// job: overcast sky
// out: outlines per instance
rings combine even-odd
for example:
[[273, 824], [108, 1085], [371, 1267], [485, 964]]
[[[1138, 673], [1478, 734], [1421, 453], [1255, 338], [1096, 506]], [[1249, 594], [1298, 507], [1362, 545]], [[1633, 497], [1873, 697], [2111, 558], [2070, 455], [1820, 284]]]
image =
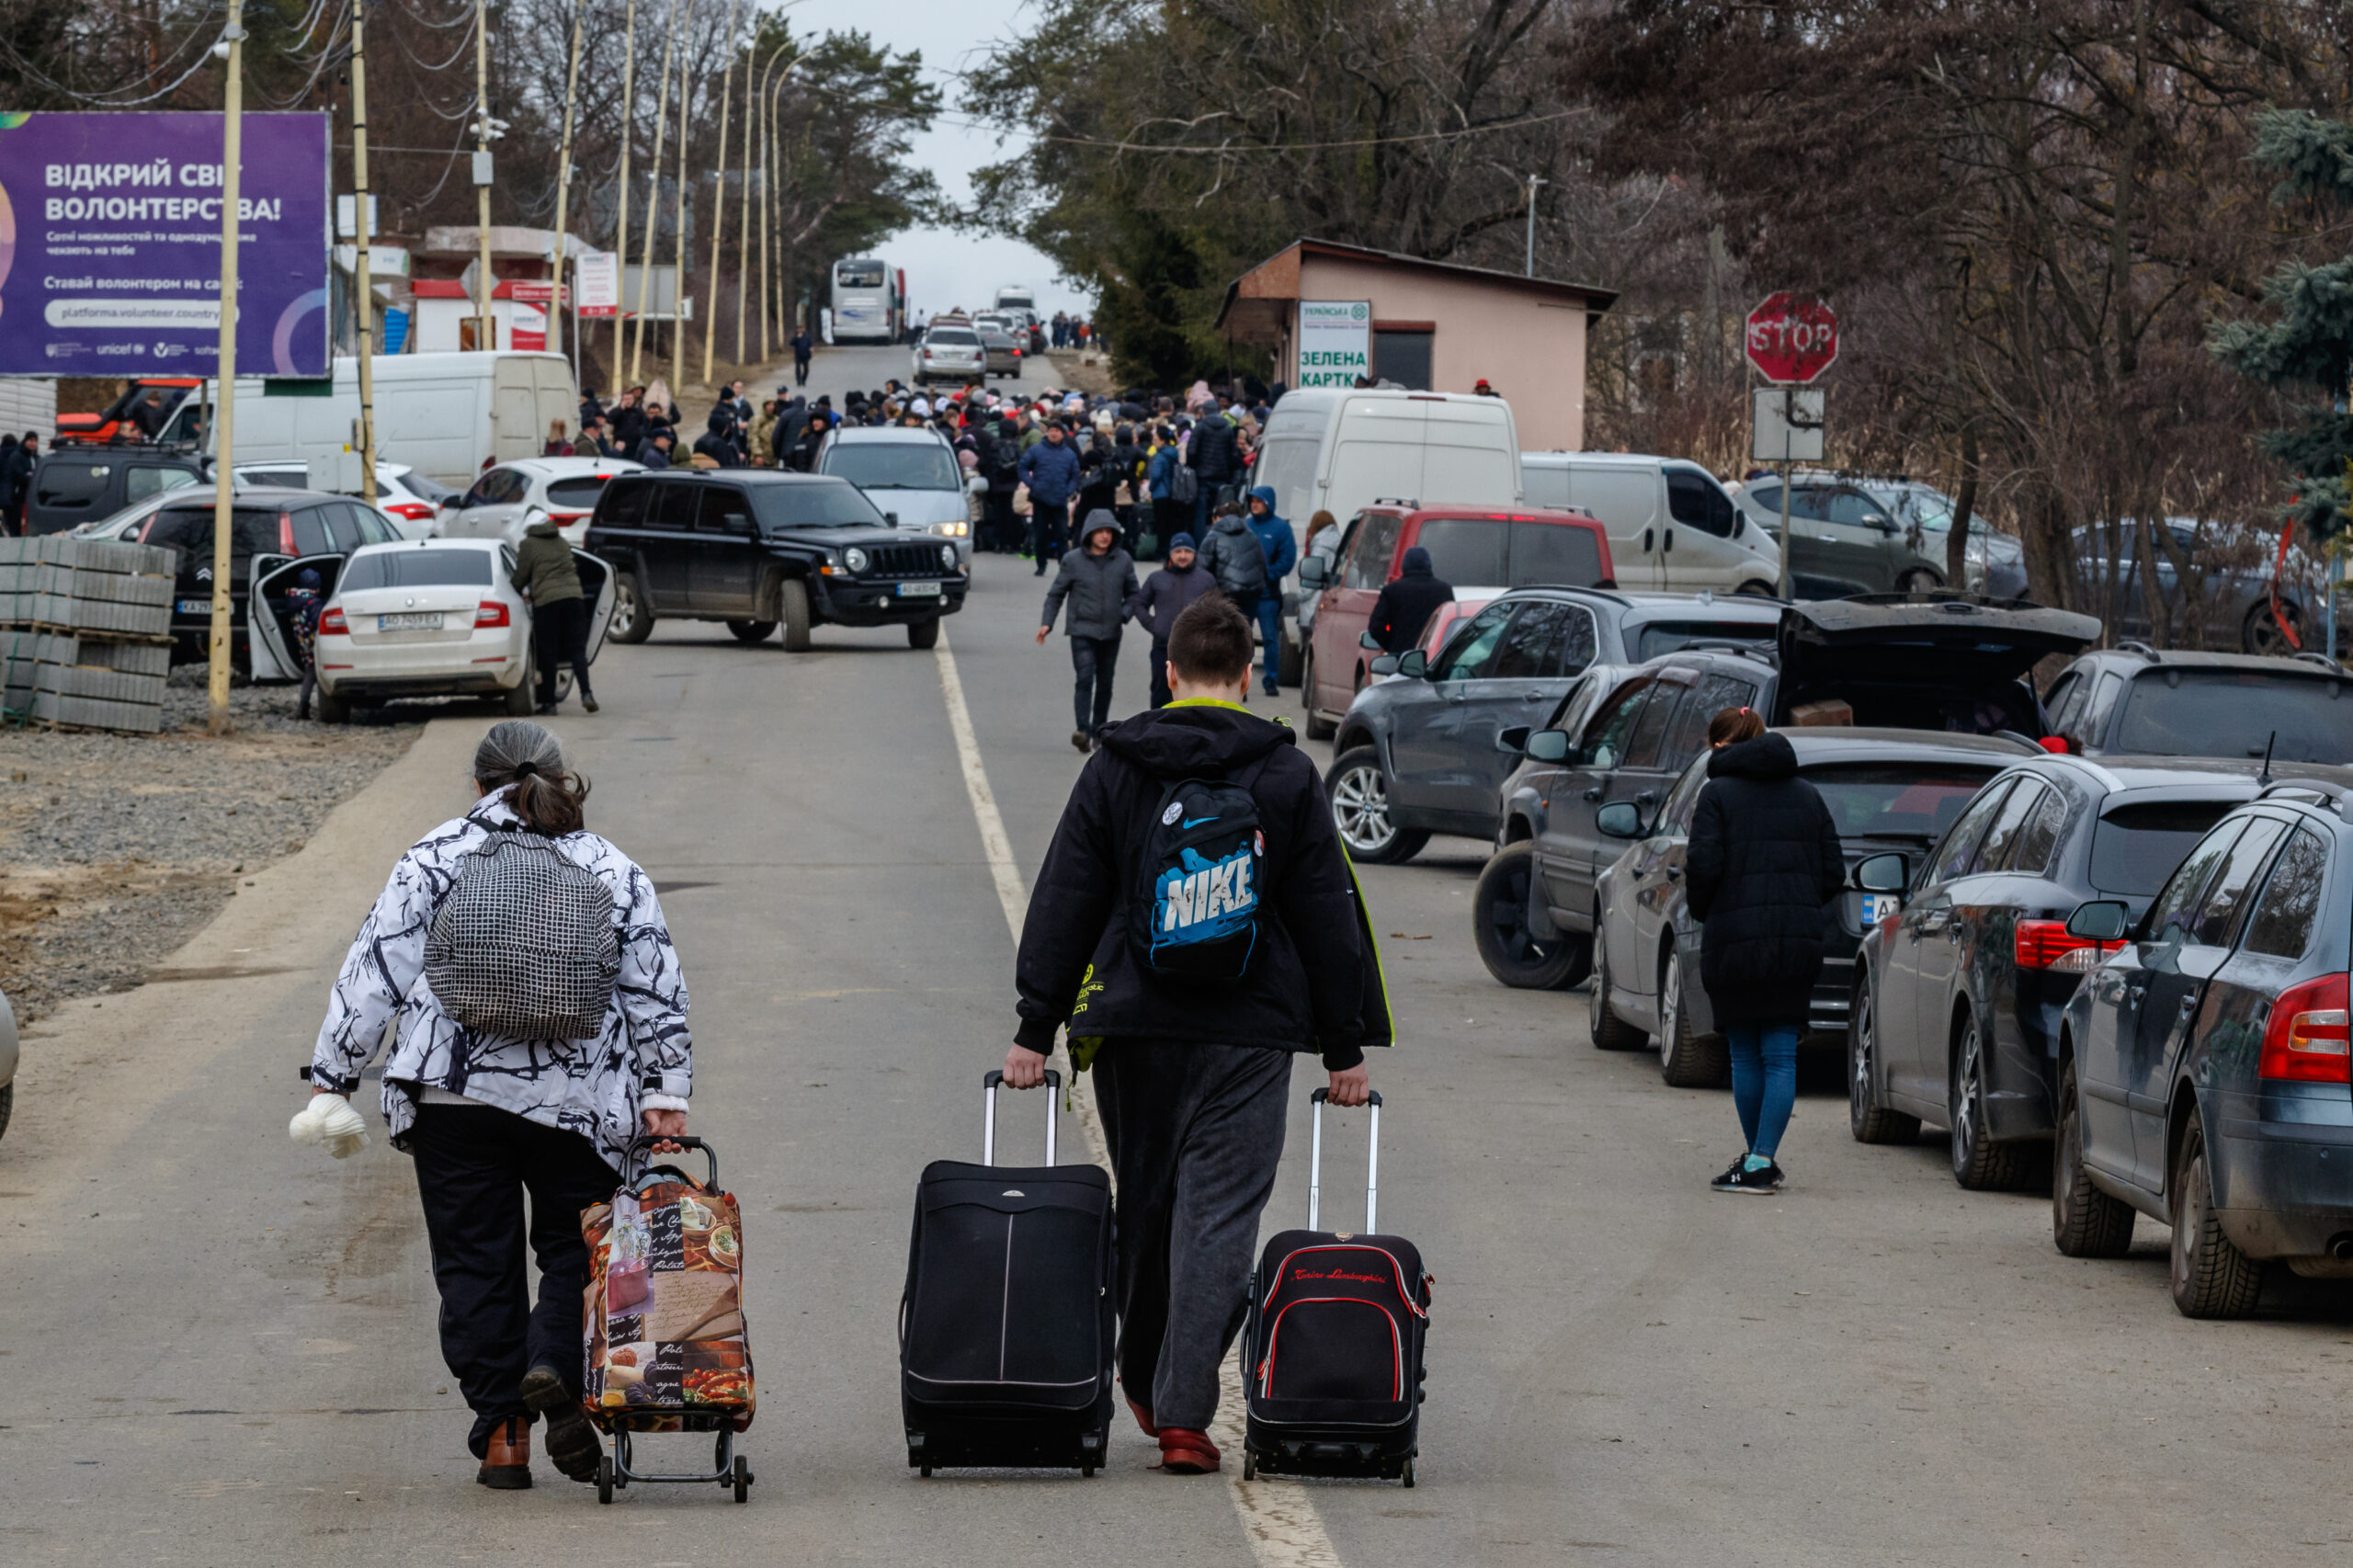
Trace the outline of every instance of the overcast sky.
[[[994, 131], [972, 125], [956, 108], [961, 97], [957, 74], [987, 61], [995, 45], [1014, 36], [1033, 18], [1031, 7], [967, 0], [883, 0], [869, 6], [794, 7], [791, 14], [801, 30], [859, 29], [898, 51], [920, 51], [928, 79], [942, 88], [948, 108], [933, 130], [915, 141], [914, 159], [929, 169], [949, 199], [961, 205], [972, 200], [971, 173], [1008, 155], [1013, 147], [1000, 145]], [[1056, 278], [1052, 263], [1039, 251], [1012, 239], [925, 228], [896, 234], [878, 248], [883, 258], [905, 269], [913, 307], [928, 314], [957, 306], [984, 308], [1001, 286], [1025, 284], [1033, 289], [1040, 313], [1050, 316], [1058, 309], [1091, 310], [1090, 301]]]

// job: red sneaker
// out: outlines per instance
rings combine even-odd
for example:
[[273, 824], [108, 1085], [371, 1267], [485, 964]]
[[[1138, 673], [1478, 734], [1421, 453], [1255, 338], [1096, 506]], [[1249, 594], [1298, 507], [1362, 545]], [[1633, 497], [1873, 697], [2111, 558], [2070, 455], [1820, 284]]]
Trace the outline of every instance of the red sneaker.
[[1154, 1425], [1149, 1410], [1131, 1398], [1127, 1402], [1139, 1426], [1145, 1437], [1157, 1438], [1160, 1435], [1159, 1428]]
[[1222, 1468], [1222, 1455], [1212, 1440], [1203, 1432], [1168, 1427], [1158, 1434], [1162, 1455], [1162, 1468], [1168, 1472], [1185, 1474], [1213, 1472]]

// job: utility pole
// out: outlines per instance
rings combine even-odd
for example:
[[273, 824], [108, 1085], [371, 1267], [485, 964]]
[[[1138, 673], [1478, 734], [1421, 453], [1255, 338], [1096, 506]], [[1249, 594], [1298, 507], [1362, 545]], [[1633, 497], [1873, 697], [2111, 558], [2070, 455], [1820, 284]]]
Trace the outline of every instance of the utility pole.
[[[770, 327], [775, 319], [771, 305], [770, 249], [775, 221], [772, 172], [776, 159], [779, 111], [772, 97], [764, 106], [767, 114], [760, 187], [761, 213], [760, 247], [763, 363], [774, 359]], [[780, 80], [776, 92], [780, 93], [783, 85]]]
[[[556, 203], [553, 255], [554, 295], [548, 307], [551, 318], [561, 320], [564, 302], [567, 243], [568, 196], [572, 171], [572, 154], [583, 38], [584, 13], [582, 0], [573, 0], [573, 20], [563, 125], [559, 157], [559, 186]], [[574, 349], [575, 392], [578, 389], [578, 320], [575, 315], [567, 335]]]
[[[769, 74], [790, 44], [787, 42], [763, 69], [757, 101], [757, 119], [761, 131], [762, 157], [759, 178], [760, 202], [763, 220], [759, 246], [759, 266], [761, 279], [761, 364], [767, 364], [773, 358], [769, 330], [768, 251], [767, 154], [772, 134], [774, 110]], [[739, 248], [745, 264], [740, 267], [737, 304], [738, 358], [746, 356], [745, 319], [746, 307], [748, 269], [751, 255], [750, 231], [753, 202], [751, 178], [754, 120], [747, 116], [745, 155], [745, 184]], [[805, 55], [795, 52], [781, 76], [776, 77], [775, 91], [780, 91], [784, 81]]]
[[667, 120], [667, 97], [671, 68], [678, 35], [690, 13], [689, 0], [672, 0], [670, 27], [665, 30], [664, 56], [657, 96], [656, 136], [651, 166], [650, 191], [636, 316], [636, 327], [631, 338], [630, 381], [635, 384], [642, 373], [644, 330], [659, 216], [659, 181]]
[[473, 173], [477, 192], [479, 250], [479, 273], [476, 290], [478, 315], [475, 347], [481, 350], [494, 350], [497, 347], [492, 301], [494, 287], [490, 223], [489, 144], [492, 136], [487, 94], [487, 0], [476, 0], [477, 118], [477, 147]]
[[239, 263], [242, 131], [242, 44], [246, 35], [242, 24], [243, 0], [229, 0], [227, 23], [222, 36], [227, 46], [222, 176], [222, 245], [217, 379], [221, 391], [217, 426], [211, 607], [209, 637], [209, 733], [217, 736], [228, 733], [231, 647], [232, 510]]
[[[727, 39], [728, 52], [722, 77], [722, 114], [714, 160], [710, 262], [708, 288], [709, 299], [703, 340], [701, 375], [706, 384], [712, 379], [713, 349], [717, 314], [717, 291], [723, 231], [723, 168], [729, 123], [736, 34], [742, 29], [744, 3], [739, 0]], [[747, 59], [747, 126], [749, 121], [748, 102], [751, 69]], [[685, 138], [682, 128], [681, 151], [685, 150]]]
[[690, 122], [691, 87], [688, 62], [682, 58], [679, 72], [679, 115], [676, 180], [678, 210], [674, 258], [677, 275], [672, 324], [670, 386], [674, 403], [684, 391], [685, 349], [683, 307], [692, 299], [688, 287], [687, 240], [688, 198], [688, 130]]
[[738, 284], [736, 302], [736, 361], [741, 364], [748, 358], [747, 318], [748, 282], [752, 262], [751, 219], [754, 182], [753, 151], [756, 128], [764, 122], [760, 108], [767, 85], [767, 74], [776, 61], [772, 55], [767, 67], [763, 67], [756, 90], [748, 88], [751, 75], [747, 62], [747, 97], [741, 161], [742, 199], [739, 206]]
[[[620, 149], [618, 187], [618, 222], [615, 247], [617, 269], [625, 260], [628, 249], [629, 157], [634, 129], [634, 17], [637, 0], [627, 0], [624, 48], [624, 82], [621, 101]], [[610, 369], [617, 394], [631, 378], [623, 375], [622, 350], [626, 313], [617, 300], [613, 324], [613, 340]]]
[[1550, 182], [1531, 173], [1527, 178], [1527, 217], [1524, 275], [1532, 278], [1537, 188]]
[[372, 508], [377, 497], [375, 432], [373, 426], [372, 367], [374, 335], [370, 249], [371, 244], [370, 197], [368, 160], [364, 33], [365, 0], [352, 0], [352, 118], [356, 256], [355, 284], [357, 309], [357, 369], [360, 407], [357, 434], [361, 463], [361, 498]]

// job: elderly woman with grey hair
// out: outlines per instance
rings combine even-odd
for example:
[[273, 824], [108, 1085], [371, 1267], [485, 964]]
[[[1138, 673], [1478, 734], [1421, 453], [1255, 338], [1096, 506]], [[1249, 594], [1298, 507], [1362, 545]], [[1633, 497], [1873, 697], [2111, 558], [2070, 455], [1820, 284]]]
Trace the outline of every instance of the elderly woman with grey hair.
[[[624, 853], [583, 825], [586, 782], [568, 774], [557, 739], [539, 724], [516, 720], [495, 725], [478, 745], [472, 772], [480, 801], [463, 816], [436, 827], [402, 857], [343, 962], [307, 1073], [315, 1096], [352, 1095], [395, 1019], [398, 1023], [383, 1072], [382, 1108], [393, 1145], [413, 1155], [438, 1286], [443, 1355], [475, 1415], [469, 1440], [483, 1485], [512, 1490], [530, 1485], [529, 1426], [546, 1416], [549, 1458], [573, 1480], [593, 1481], [601, 1448], [579, 1404], [583, 1369], [582, 1306], [589, 1263], [578, 1220], [581, 1209], [611, 1197], [623, 1153], [639, 1131], [667, 1138], [684, 1133], [692, 1072], [686, 986], [651, 881]], [[561, 933], [550, 968], [593, 967], [582, 1011], [554, 1020], [597, 1026], [566, 1040], [525, 1020], [511, 1033], [483, 1027], [483, 991], [498, 991], [517, 952], [552, 931]], [[535, 928], [520, 931], [515, 918], [446, 918], [524, 884], [476, 870], [510, 853], [570, 899], [523, 903]], [[313, 1106], [339, 1153], [357, 1144], [356, 1115], [339, 1100]], [[526, 1245], [538, 1258], [540, 1289], [534, 1307], [526, 1272]], [[466, 946], [478, 960], [460, 997]]]

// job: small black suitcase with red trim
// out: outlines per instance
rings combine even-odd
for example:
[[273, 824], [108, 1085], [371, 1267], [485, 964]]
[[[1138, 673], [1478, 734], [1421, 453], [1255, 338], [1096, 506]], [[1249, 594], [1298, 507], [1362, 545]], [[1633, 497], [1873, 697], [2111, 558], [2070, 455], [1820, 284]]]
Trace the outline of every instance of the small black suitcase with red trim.
[[1401, 1236], [1376, 1233], [1380, 1094], [1370, 1096], [1370, 1140], [1365, 1233], [1319, 1231], [1322, 1116], [1328, 1090], [1314, 1093], [1309, 1229], [1279, 1233], [1267, 1243], [1252, 1280], [1245, 1334], [1246, 1388], [1244, 1477], [1267, 1473], [1396, 1479], [1414, 1486], [1431, 1281], [1416, 1245]]

